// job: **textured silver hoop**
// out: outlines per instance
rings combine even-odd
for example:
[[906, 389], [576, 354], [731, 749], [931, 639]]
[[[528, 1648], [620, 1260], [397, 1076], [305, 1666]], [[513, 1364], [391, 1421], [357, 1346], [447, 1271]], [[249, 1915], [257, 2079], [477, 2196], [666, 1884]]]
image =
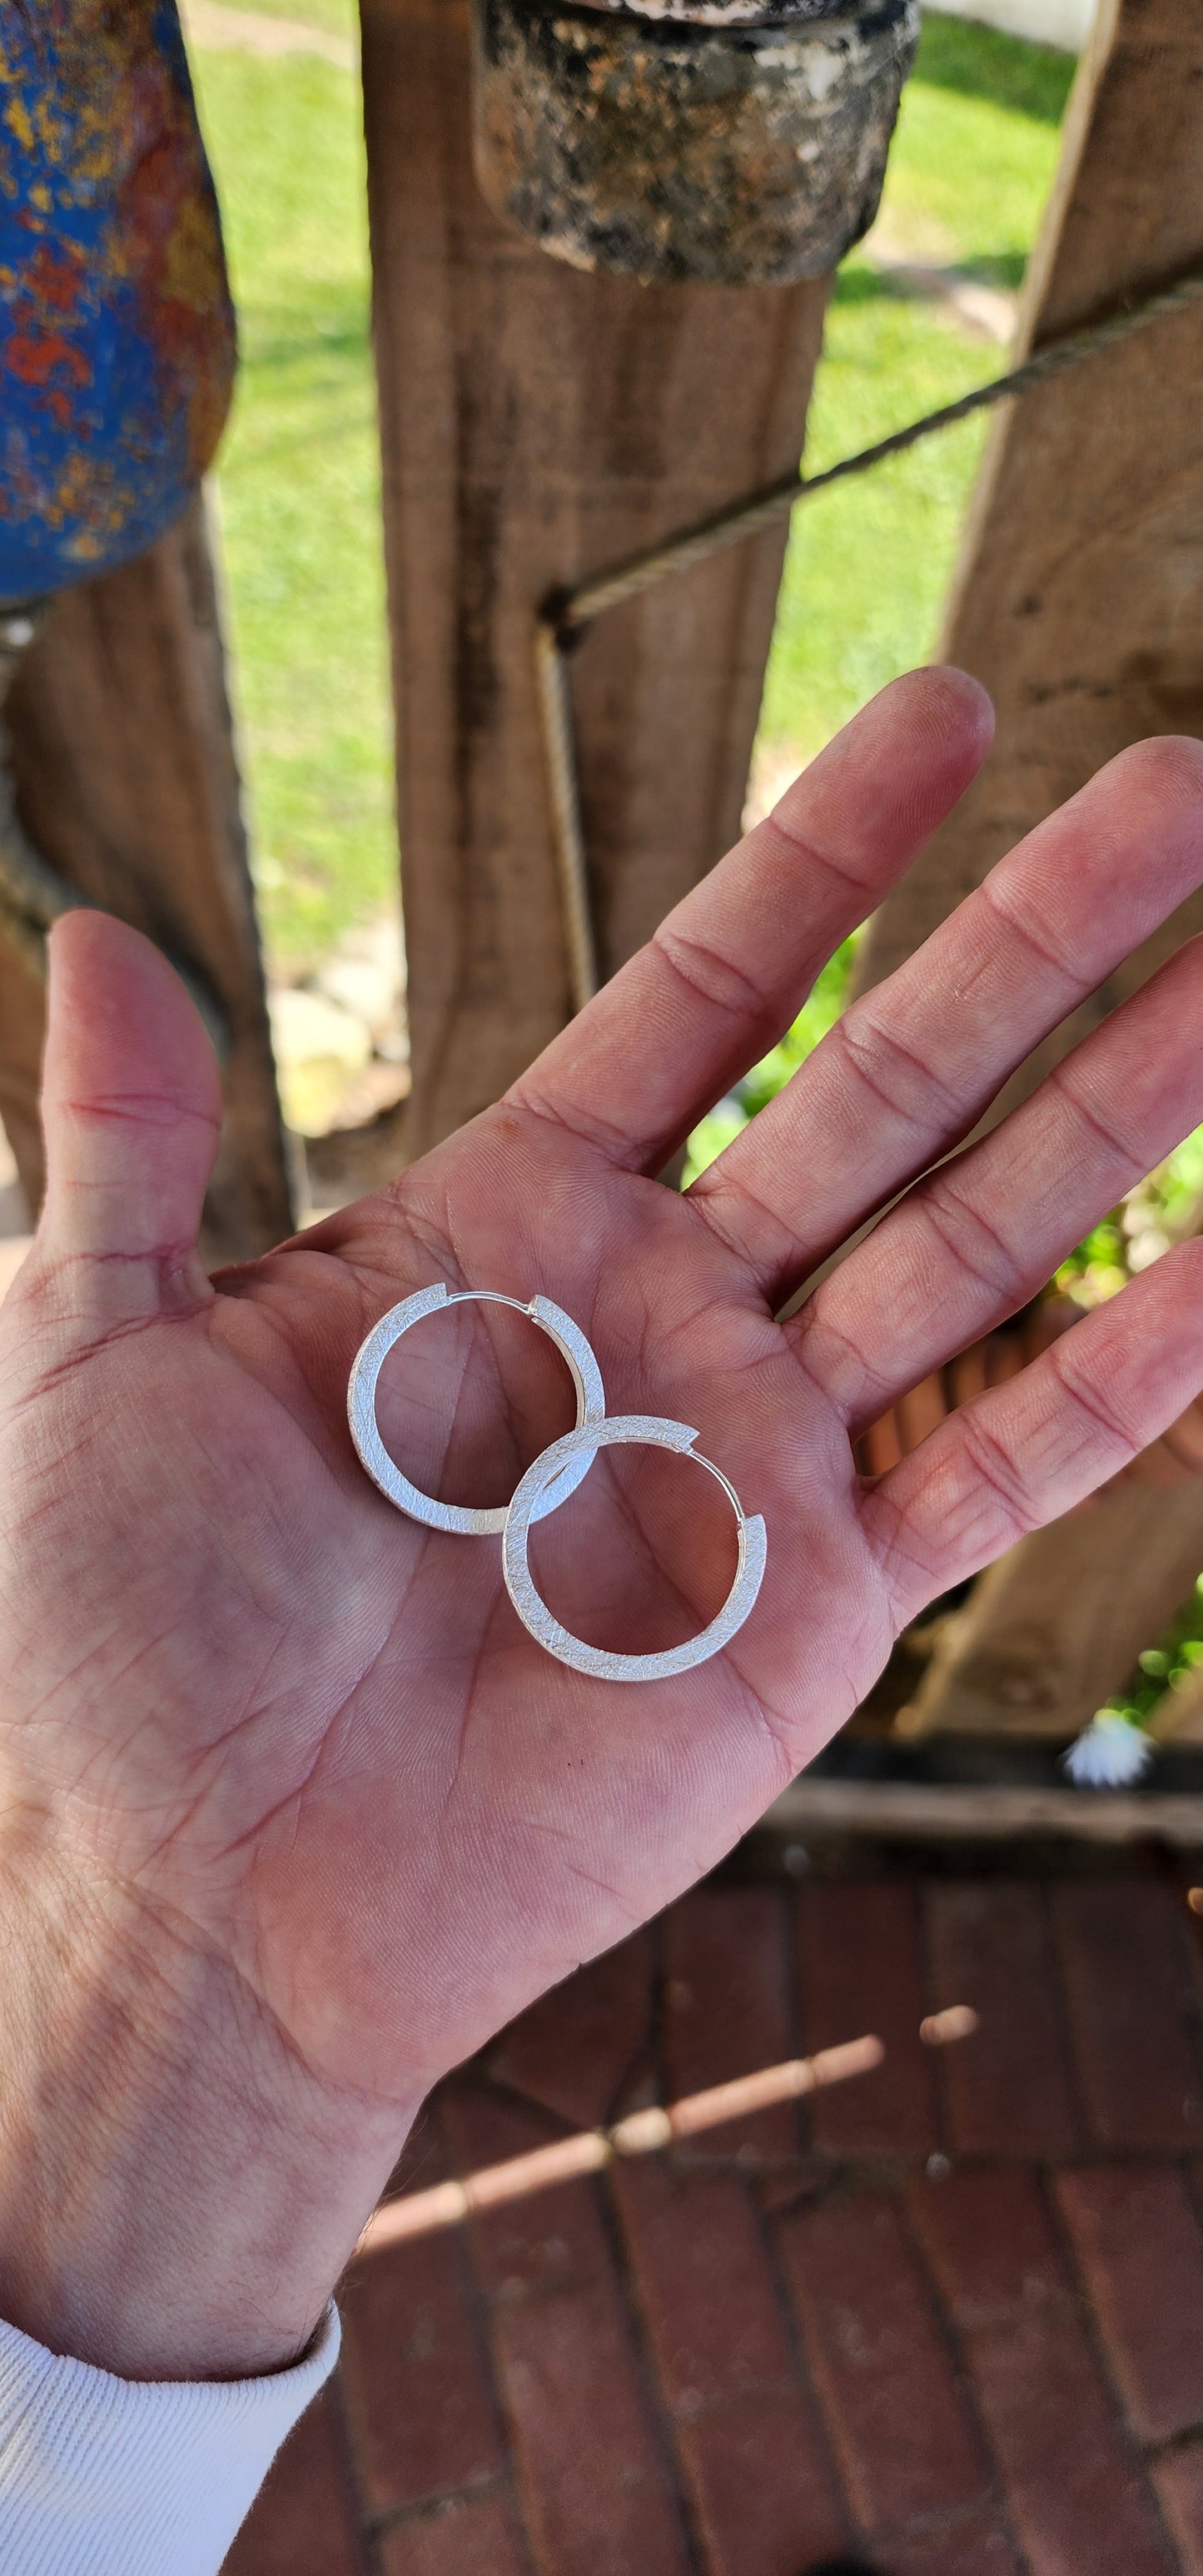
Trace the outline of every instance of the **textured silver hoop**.
[[[697, 1431], [665, 1417], [616, 1416], [557, 1440], [532, 1464], [519, 1483], [506, 1514], [503, 1559], [506, 1584], [513, 1604], [527, 1629], [553, 1657], [584, 1675], [612, 1681], [650, 1681], [679, 1675], [713, 1657], [738, 1632], [753, 1607], [761, 1587], [767, 1555], [767, 1533], [762, 1516], [746, 1517], [736, 1491], [721, 1470], [693, 1447]], [[721, 1484], [735, 1511], [738, 1527], [738, 1562], [734, 1583], [722, 1609], [703, 1631], [677, 1648], [657, 1653], [623, 1654], [595, 1648], [575, 1637], [555, 1619], [536, 1588], [527, 1558], [530, 1525], [540, 1517], [540, 1498], [549, 1489], [556, 1491], [565, 1469], [583, 1455], [590, 1464], [598, 1448], [612, 1445], [646, 1445], [689, 1454]]]
[[[380, 1370], [389, 1352], [412, 1324], [445, 1308], [468, 1302], [494, 1302], [527, 1316], [553, 1341], [568, 1367], [576, 1394], [577, 1428], [569, 1437], [578, 1442], [562, 1474], [555, 1468], [542, 1480], [532, 1520], [546, 1517], [571, 1496], [588, 1472], [595, 1451], [585, 1434], [604, 1423], [605, 1399], [600, 1372], [591, 1345], [572, 1319], [555, 1304], [539, 1295], [528, 1303], [490, 1290], [451, 1291], [442, 1282], [405, 1299], [386, 1314], [367, 1336], [353, 1363], [348, 1390], [348, 1416], [352, 1438], [363, 1467], [389, 1501], [408, 1516], [440, 1531], [475, 1536], [501, 1533], [507, 1525], [507, 1506], [476, 1509], [443, 1503], [419, 1490], [403, 1473], [383, 1444], [377, 1423], [376, 1394]], [[544, 1452], [538, 1463], [542, 1466], [551, 1452]]]

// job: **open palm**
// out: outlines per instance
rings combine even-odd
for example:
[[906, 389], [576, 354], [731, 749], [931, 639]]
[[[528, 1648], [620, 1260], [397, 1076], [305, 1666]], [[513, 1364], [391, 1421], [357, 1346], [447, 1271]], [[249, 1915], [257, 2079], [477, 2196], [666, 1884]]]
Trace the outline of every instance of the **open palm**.
[[[220, 2089], [263, 2099], [263, 2123], [309, 2124], [327, 2159], [333, 2276], [428, 2085], [538, 1991], [651, 1913], [719, 1857], [864, 1696], [904, 1622], [1027, 1528], [1067, 1508], [1179, 1414], [1203, 1381], [1203, 1246], [1184, 1245], [1012, 1382], [978, 1399], [875, 1485], [857, 1477], [851, 1440], [897, 1396], [1028, 1298], [1093, 1220], [1203, 1115], [1203, 956], [1189, 947], [988, 1139], [947, 1163], [1019, 1060], [1203, 878], [1203, 752], [1181, 741], [1130, 752], [1012, 856], [904, 970], [854, 1008], [782, 1094], [683, 1198], [654, 1180], [691, 1125], [789, 1026], [822, 962], [894, 879], [973, 774], [989, 737], [981, 693], [954, 673], [900, 682], [851, 727], [503, 1102], [385, 1190], [210, 1288], [193, 1252], [216, 1117], [216, 1075], [186, 999], [154, 951], [96, 915], [60, 925], [46, 1088], [50, 1194], [34, 1251], [0, 1317], [2, 1747], [12, 1813], [28, 1821], [13, 1869], [55, 1889], [44, 1910], [167, 1996], [182, 2058], [213, 2051]], [[346, 1377], [363, 1334], [397, 1300], [436, 1281], [556, 1300], [591, 1338], [612, 1411], [680, 1418], [768, 1525], [768, 1572], [753, 1616], [721, 1657], [675, 1681], [630, 1687], [578, 1677], [541, 1652], [508, 1602], [498, 1540], [443, 1536], [402, 1519], [364, 1477], [346, 1431]], [[533, 1543], [540, 1586], [575, 1632], [625, 1651], [676, 1642], [710, 1618], [731, 1581], [733, 1528], [718, 1490], [687, 1461], [631, 1451], [606, 1455]], [[414, 1480], [455, 1500], [495, 1503], [572, 1416], [560, 1363], [532, 1326], [489, 1306], [428, 1319], [405, 1340], [382, 1381], [381, 1428]], [[829, 1254], [903, 1190], [907, 1194], [787, 1322], [774, 1318]]]

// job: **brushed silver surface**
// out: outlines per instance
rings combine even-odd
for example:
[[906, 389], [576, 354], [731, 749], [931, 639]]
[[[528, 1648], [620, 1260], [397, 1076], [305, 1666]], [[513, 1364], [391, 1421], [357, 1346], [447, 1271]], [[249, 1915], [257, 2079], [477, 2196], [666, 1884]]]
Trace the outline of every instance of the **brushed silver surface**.
[[[553, 1442], [527, 1470], [515, 1492], [505, 1518], [503, 1565], [508, 1592], [524, 1625], [549, 1654], [580, 1673], [603, 1680], [628, 1682], [660, 1680], [678, 1675], [710, 1659], [734, 1637], [751, 1612], [761, 1587], [767, 1555], [767, 1533], [762, 1516], [746, 1517], [734, 1487], [714, 1463], [693, 1448], [698, 1434], [689, 1426], [661, 1417], [615, 1416]], [[528, 1564], [528, 1530], [539, 1516], [540, 1498], [582, 1454], [591, 1462], [600, 1446], [646, 1445], [690, 1455], [722, 1485], [737, 1516], [739, 1561], [731, 1590], [719, 1613], [696, 1637], [675, 1648], [656, 1653], [624, 1654], [593, 1647], [572, 1635], [556, 1620], [537, 1590]]]
[[[421, 1319], [462, 1302], [494, 1302], [528, 1316], [554, 1343], [569, 1369], [575, 1391], [577, 1419], [573, 1440], [603, 1422], [606, 1400], [597, 1361], [587, 1338], [569, 1316], [550, 1300], [538, 1295], [528, 1303], [495, 1291], [480, 1290], [451, 1291], [439, 1282], [394, 1306], [367, 1335], [352, 1366], [348, 1391], [348, 1418], [354, 1446], [366, 1471], [387, 1499], [406, 1515], [430, 1527], [453, 1534], [477, 1536], [503, 1533], [507, 1520], [507, 1506], [477, 1509], [442, 1503], [412, 1484], [385, 1447], [376, 1420], [376, 1391], [382, 1364], [403, 1334]], [[584, 1436], [561, 1473], [557, 1469], [541, 1481], [537, 1506], [529, 1518], [543, 1519], [573, 1494], [592, 1464], [594, 1451]]]

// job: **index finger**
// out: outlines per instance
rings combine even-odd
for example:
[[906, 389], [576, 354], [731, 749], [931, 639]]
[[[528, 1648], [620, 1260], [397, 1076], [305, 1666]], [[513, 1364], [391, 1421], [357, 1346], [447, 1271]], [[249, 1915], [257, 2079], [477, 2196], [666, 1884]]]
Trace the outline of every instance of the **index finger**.
[[986, 693], [967, 674], [940, 668], [910, 674], [882, 691], [802, 774], [774, 809], [668, 916], [655, 935], [507, 1094], [508, 1105], [536, 1112], [589, 1139], [617, 1166], [654, 1172], [662, 1167], [702, 1116], [789, 1028], [825, 961], [882, 898], [974, 777], [989, 747], [993, 716]]

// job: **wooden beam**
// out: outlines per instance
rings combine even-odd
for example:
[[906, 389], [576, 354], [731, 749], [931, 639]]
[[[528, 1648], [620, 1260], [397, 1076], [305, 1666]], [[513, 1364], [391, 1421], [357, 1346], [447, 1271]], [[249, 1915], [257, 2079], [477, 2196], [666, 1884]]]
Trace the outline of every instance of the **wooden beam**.
[[803, 1776], [774, 1803], [749, 1838], [821, 1839], [849, 1836], [906, 1841], [982, 1840], [1014, 1842], [1033, 1837], [1064, 1837], [1096, 1844], [1125, 1844], [1150, 1839], [1190, 1851], [1203, 1851], [1203, 1796], [1187, 1792], [1127, 1794], [1115, 1791], [843, 1781]]
[[[858, 985], [865, 990], [910, 955], [1007, 849], [1121, 749], [1149, 734], [1203, 731], [1203, 479], [1199, 472], [1199, 389], [1203, 376], [1203, 308], [1198, 305], [1003, 408], [995, 424], [970, 518], [942, 649], [990, 688], [998, 713], [997, 742], [980, 778], [877, 915], [862, 952]], [[1024, 293], [1019, 358], [1171, 279], [1203, 258], [1203, 17], [1193, 0], [1104, 0], [1093, 43], [1084, 59], [1068, 111], [1062, 162]], [[1037, 1052], [1011, 1090], [1016, 1098], [1203, 922], [1203, 894], [1198, 895]]]
[[17, 1163], [19, 1176], [32, 1214], [36, 1214], [43, 1185], [42, 1145], [39, 1106], [40, 1063], [44, 1036], [44, 1001], [42, 987], [23, 957], [8, 940], [0, 922], [0, 1114]]
[[[226, 688], [218, 607], [202, 507], [198, 502], [184, 521], [140, 559], [58, 598], [14, 682], [8, 707], [19, 808], [27, 831], [48, 862], [77, 889], [139, 927], [197, 970], [221, 1005], [231, 1040], [223, 1071], [225, 1127], [207, 1207], [203, 1249], [211, 1263], [239, 1260], [268, 1248], [291, 1230], [292, 1217]], [[0, 1107], [32, 1209], [41, 1198], [42, 1164], [37, 1102], [43, 1019], [41, 988], [14, 948], [0, 937]]]
[[[415, 1156], [497, 1096], [566, 1020], [569, 986], [533, 667], [534, 611], [547, 592], [601, 568], [788, 468], [799, 456], [828, 283], [773, 288], [650, 286], [561, 266], [488, 212], [471, 176], [468, 0], [360, 0], [396, 708], [413, 1084], [407, 1148]], [[783, 555], [784, 533], [773, 533], [608, 616], [584, 639], [573, 664], [594, 920], [603, 975], [614, 971], [737, 834]]]
[[1165, 1493], [1128, 1478], [1084, 1508], [1023, 1541], [979, 1578], [963, 1609], [944, 1622], [920, 1687], [898, 1730], [910, 1738], [933, 1731], [1069, 1741], [1132, 1674], [1140, 1653], [1155, 1642], [1187, 1598], [1203, 1563], [1203, 1478], [1196, 1477]]
[[[987, 683], [999, 711], [996, 747], [979, 781], [878, 914], [861, 955], [861, 990], [896, 968], [1017, 839], [1124, 746], [1149, 734], [1203, 731], [1203, 479], [1199, 471], [1199, 389], [1203, 376], [1203, 310], [1197, 307], [1006, 407], [997, 420], [974, 501], [944, 651]], [[1203, 1564], [1203, 1482], [1171, 1494], [1123, 1487], [1090, 1514], [1033, 1537], [984, 1577], [931, 1664], [911, 1721], [948, 1730], [1069, 1734], [1125, 1681], [1140, 1650], [1153, 1642]], [[1170, 279], [1203, 258], [1203, 18], [1193, 0], [1106, 0], [1069, 108], [1061, 168], [1028, 280], [1020, 334], [1020, 356]], [[1203, 929], [1203, 894], [1197, 895], [1033, 1055], [996, 1106], [999, 1116], [1187, 937]]]

